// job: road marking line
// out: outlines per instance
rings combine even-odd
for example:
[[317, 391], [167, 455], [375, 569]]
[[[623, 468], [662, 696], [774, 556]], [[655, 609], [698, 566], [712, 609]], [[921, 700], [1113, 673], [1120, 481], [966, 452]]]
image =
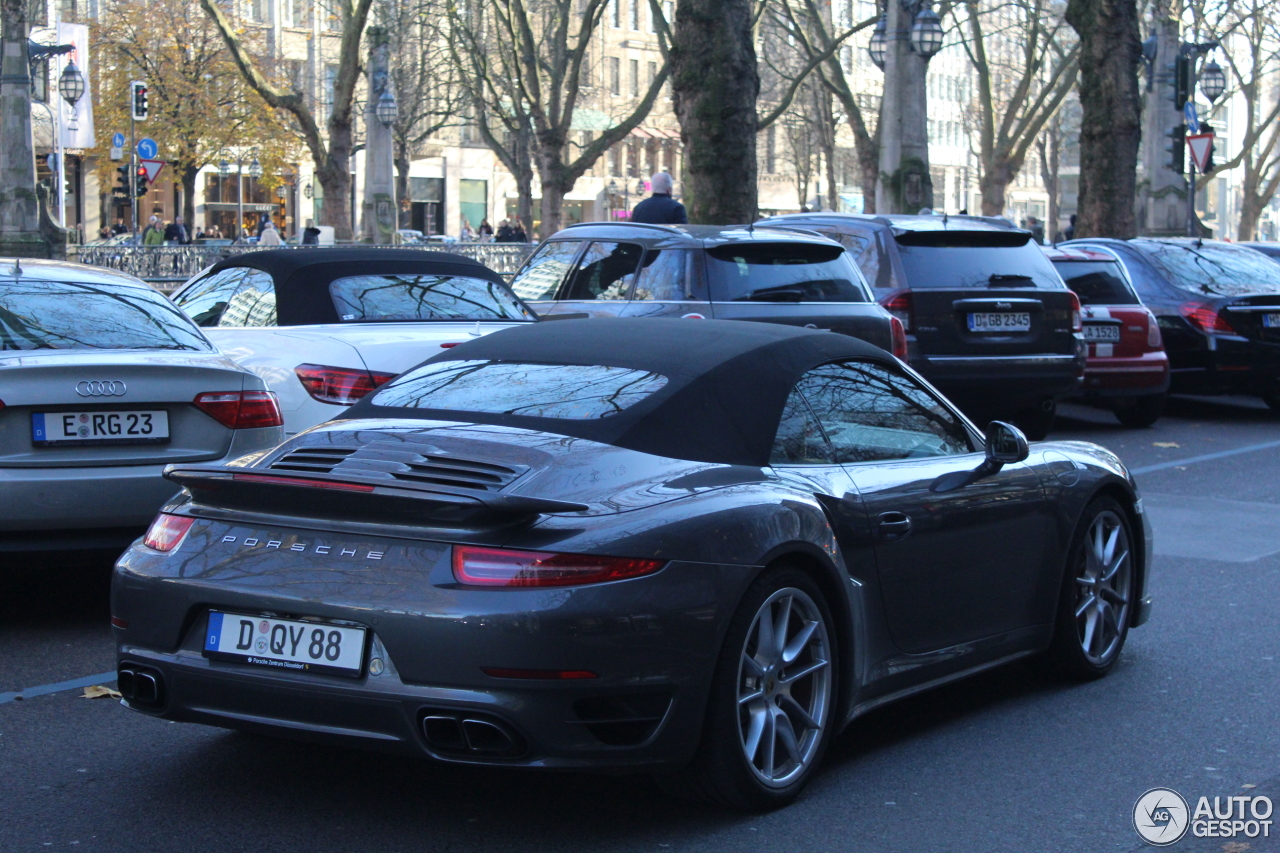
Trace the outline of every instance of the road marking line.
[[4, 704], [12, 701], [105, 683], [115, 682], [116, 678], [116, 671], [111, 671], [87, 677], [29, 688], [15, 692], [0, 693], [0, 704]]
[[1280, 441], [1273, 441], [1264, 443], [1177, 460], [1130, 469], [1130, 473], [1134, 475], [1141, 475], [1206, 461], [1210, 461], [1246, 453], [1275, 448], [1280, 448]]

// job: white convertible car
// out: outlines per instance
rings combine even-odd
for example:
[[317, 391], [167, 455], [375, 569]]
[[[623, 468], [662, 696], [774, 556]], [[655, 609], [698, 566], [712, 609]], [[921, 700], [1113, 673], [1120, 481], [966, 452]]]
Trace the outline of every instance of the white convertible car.
[[227, 356], [262, 377], [278, 397], [287, 436], [330, 419], [391, 378], [448, 347], [517, 324], [536, 322], [538, 316], [514, 295], [499, 275], [478, 262], [457, 255], [412, 250], [350, 248], [346, 249], [286, 249], [247, 253], [223, 260], [196, 276], [171, 297]]

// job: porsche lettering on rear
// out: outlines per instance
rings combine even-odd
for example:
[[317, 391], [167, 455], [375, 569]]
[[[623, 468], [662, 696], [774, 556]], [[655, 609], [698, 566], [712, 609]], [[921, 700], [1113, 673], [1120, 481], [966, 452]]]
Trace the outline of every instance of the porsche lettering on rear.
[[[275, 549], [296, 552], [309, 552], [321, 555], [329, 555], [339, 557], [357, 557], [360, 552], [356, 549], [343, 546], [321, 545], [312, 545], [308, 543], [295, 542], [287, 545], [281, 540], [266, 540], [254, 537], [242, 537], [228, 535], [221, 538], [221, 542], [225, 544], [232, 544], [239, 542], [244, 547], [261, 547], [265, 549]], [[364, 559], [369, 560], [382, 560], [386, 552], [370, 550], [365, 552]]]

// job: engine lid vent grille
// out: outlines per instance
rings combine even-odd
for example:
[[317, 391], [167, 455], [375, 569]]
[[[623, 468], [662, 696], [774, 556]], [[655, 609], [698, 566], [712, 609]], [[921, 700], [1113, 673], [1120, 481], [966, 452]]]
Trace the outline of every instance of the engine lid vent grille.
[[455, 456], [433, 448], [412, 449], [403, 442], [391, 440], [377, 440], [358, 447], [311, 447], [292, 450], [270, 465], [270, 469], [341, 475], [345, 473], [372, 478], [492, 491], [500, 491], [530, 469], [524, 465], [504, 465]]
[[270, 469], [318, 473], [328, 473], [346, 458], [355, 451], [355, 448], [339, 447], [307, 447], [290, 451], [270, 465]]

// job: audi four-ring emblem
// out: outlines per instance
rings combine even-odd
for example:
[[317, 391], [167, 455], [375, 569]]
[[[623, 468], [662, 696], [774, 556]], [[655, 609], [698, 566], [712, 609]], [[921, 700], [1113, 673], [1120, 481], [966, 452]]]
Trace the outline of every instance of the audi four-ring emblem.
[[76, 393], [83, 397], [107, 397], [112, 396], [119, 397], [125, 395], [127, 388], [125, 382], [117, 380], [82, 380], [75, 387]]

